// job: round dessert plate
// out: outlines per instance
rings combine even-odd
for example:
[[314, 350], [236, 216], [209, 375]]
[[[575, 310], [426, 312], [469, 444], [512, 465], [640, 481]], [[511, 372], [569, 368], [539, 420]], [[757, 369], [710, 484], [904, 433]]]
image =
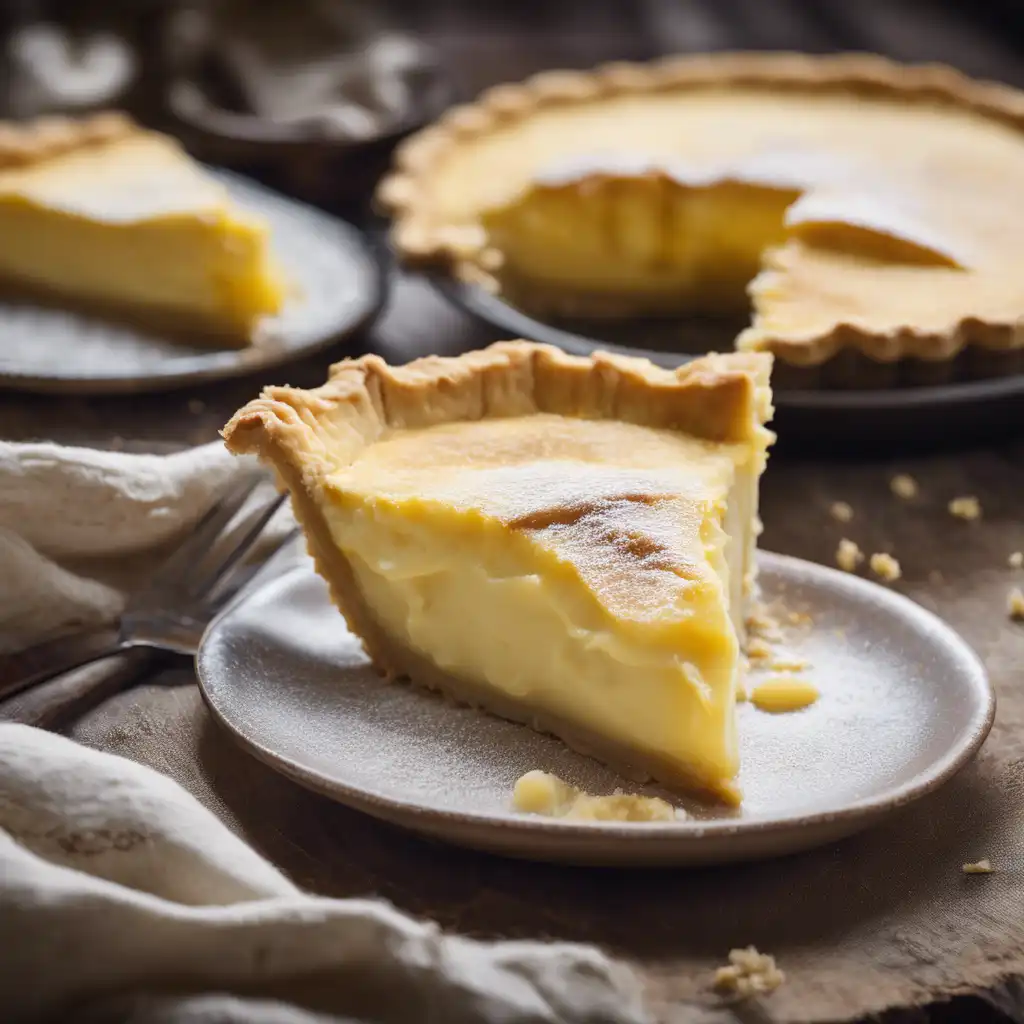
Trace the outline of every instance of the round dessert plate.
[[280, 314], [259, 323], [254, 344], [240, 350], [190, 346], [186, 340], [85, 312], [6, 298], [0, 299], [0, 387], [45, 393], [107, 394], [155, 391], [252, 373], [312, 354], [366, 326], [382, 307], [385, 295], [385, 274], [380, 260], [357, 229], [314, 208], [284, 197], [229, 171], [210, 169], [228, 188], [234, 201], [269, 222], [274, 253], [294, 291]]
[[[807, 389], [774, 391], [778, 430], [786, 438], [810, 439], [826, 445], [851, 439], [860, 447], [875, 440], [891, 446], [894, 440], [925, 443], [937, 439], [975, 440], [992, 436], [1006, 436], [1007, 424], [1017, 422], [1024, 411], [1024, 373], [1012, 376], [939, 385], [868, 390]], [[478, 286], [441, 275], [429, 275], [433, 285], [450, 303], [512, 337], [521, 337], [557, 346], [571, 353], [587, 356], [599, 350], [646, 358], [666, 368], [674, 368], [709, 351], [730, 351], [735, 336], [746, 322], [694, 321], [683, 324], [677, 319], [644, 318], [551, 324], [537, 319]], [[954, 417], [959, 427], [950, 433], [949, 424]], [[680, 338], [686, 338], [686, 351], [681, 351]]]
[[[196, 660], [201, 689], [216, 718], [255, 756], [303, 785], [359, 810], [440, 840], [528, 859], [599, 865], [702, 865], [774, 856], [824, 844], [857, 832], [943, 784], [974, 755], [989, 732], [995, 701], [981, 663], [960, 637], [940, 620], [907, 599], [859, 578], [785, 556], [761, 554], [761, 577], [765, 600], [799, 611], [785, 613], [804, 624], [789, 629], [784, 649], [810, 663], [805, 672], [822, 691], [817, 703], [801, 711], [773, 715], [743, 703], [738, 708], [744, 800], [740, 809], [702, 805], [676, 797], [657, 786], [632, 783], [548, 736], [400, 683], [386, 683], [376, 676], [311, 568], [303, 563], [255, 592], [209, 627]], [[687, 810], [687, 818], [663, 823], [611, 823], [555, 819], [513, 811], [511, 793], [518, 777], [534, 768], [552, 772], [591, 793], [632, 792], [660, 796]]]

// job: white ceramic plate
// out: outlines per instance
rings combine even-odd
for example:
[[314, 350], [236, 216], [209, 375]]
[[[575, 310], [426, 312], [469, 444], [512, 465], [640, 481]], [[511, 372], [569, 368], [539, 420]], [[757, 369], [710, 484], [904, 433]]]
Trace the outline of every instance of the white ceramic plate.
[[[790, 557], [761, 553], [761, 581], [765, 600], [811, 616], [812, 624], [790, 630], [785, 647], [812, 663], [806, 673], [821, 689], [821, 700], [803, 711], [772, 715], [745, 704], [739, 708], [744, 803], [738, 811], [680, 801], [656, 786], [637, 787], [550, 737], [400, 684], [385, 684], [374, 673], [312, 570], [306, 564], [269, 583], [211, 626], [196, 659], [202, 691], [215, 716], [254, 755], [302, 784], [382, 819], [451, 842], [525, 858], [585, 864], [692, 865], [753, 859], [801, 850], [852, 834], [941, 785], [971, 758], [986, 737], [994, 715], [994, 698], [981, 663], [960, 637], [933, 615], [903, 597], [864, 580]], [[513, 785], [520, 775], [535, 768], [551, 771], [595, 794], [616, 789], [668, 796], [691, 813], [685, 821], [645, 824], [570, 822], [517, 813], [510, 808]]]

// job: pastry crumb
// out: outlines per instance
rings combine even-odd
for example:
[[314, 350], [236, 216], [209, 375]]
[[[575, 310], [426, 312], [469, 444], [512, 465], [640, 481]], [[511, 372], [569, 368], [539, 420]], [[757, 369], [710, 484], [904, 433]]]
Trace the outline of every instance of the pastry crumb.
[[729, 952], [729, 965], [717, 968], [714, 978], [714, 986], [717, 990], [742, 998], [771, 993], [785, 981], [785, 974], [777, 967], [774, 957], [761, 953], [753, 946], [749, 946], [744, 949], [734, 949]]
[[799, 626], [809, 626], [813, 625], [813, 619], [810, 613], [798, 611], [789, 611], [786, 616], [786, 620], [790, 625]]
[[626, 794], [618, 789], [608, 796], [591, 795], [571, 785], [554, 775], [534, 769], [518, 779], [513, 791], [513, 805], [518, 811], [565, 819], [599, 821], [648, 822], [680, 820], [686, 817], [685, 811], [660, 798]]
[[857, 568], [864, 559], [864, 555], [856, 543], [846, 538], [840, 540], [836, 551], [835, 558], [837, 565], [846, 572], [855, 572]]
[[193, 398], [188, 401], [187, 407], [190, 414], [194, 415], [198, 415], [205, 411], [207, 405], [201, 399]]
[[746, 620], [746, 625], [752, 636], [771, 642], [780, 642], [782, 638], [779, 621], [768, 613], [762, 605], [749, 614]]
[[964, 863], [962, 867], [962, 872], [966, 874], [992, 874], [994, 870], [989, 859], [985, 858], [973, 863]]
[[893, 494], [898, 497], [905, 500], [910, 500], [917, 496], [919, 490], [917, 482], [913, 477], [907, 474], [898, 474], [890, 479], [890, 488]]
[[772, 657], [773, 649], [769, 643], [761, 637], [753, 636], [748, 641], [746, 647], [746, 652], [749, 659], [759, 661], [766, 660]]
[[898, 580], [902, 574], [899, 562], [892, 555], [885, 553], [876, 553], [871, 555], [869, 564], [872, 572], [884, 581], [891, 582]]
[[1024, 592], [1020, 588], [1016, 587], [1011, 589], [1008, 595], [1007, 608], [1010, 618], [1016, 621], [1024, 621]]
[[1024, 567], [1024, 552], [1016, 551], [1009, 555], [1008, 563], [1011, 568], [1019, 568]]
[[853, 509], [847, 502], [841, 501], [836, 501], [831, 504], [829, 511], [832, 518], [841, 523], [848, 523], [853, 519], [854, 515]]
[[951, 515], [966, 521], [973, 521], [981, 518], [982, 510], [978, 498], [974, 496], [959, 496], [949, 502], [948, 509]]
[[928, 580], [931, 585], [941, 585], [944, 581], [943, 574], [938, 570], [931, 570], [928, 574]]

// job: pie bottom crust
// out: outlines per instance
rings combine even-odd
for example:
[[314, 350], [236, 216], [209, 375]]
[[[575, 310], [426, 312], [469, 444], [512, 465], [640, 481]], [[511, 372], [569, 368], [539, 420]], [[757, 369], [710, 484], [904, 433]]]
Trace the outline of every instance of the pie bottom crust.
[[442, 670], [418, 652], [398, 642], [381, 629], [371, 610], [363, 601], [349, 562], [335, 544], [327, 520], [310, 496], [297, 471], [278, 456], [272, 443], [263, 445], [260, 455], [272, 462], [282, 484], [291, 492], [293, 511], [305, 534], [309, 553], [319, 574], [327, 581], [334, 602], [361, 641], [377, 672], [390, 679], [408, 679], [418, 686], [443, 694], [459, 703], [479, 708], [557, 737], [578, 753], [594, 757], [635, 783], [655, 781], [686, 795], [736, 806], [742, 801], [738, 786], [729, 782], [713, 782], [640, 750], [613, 741], [558, 718]]

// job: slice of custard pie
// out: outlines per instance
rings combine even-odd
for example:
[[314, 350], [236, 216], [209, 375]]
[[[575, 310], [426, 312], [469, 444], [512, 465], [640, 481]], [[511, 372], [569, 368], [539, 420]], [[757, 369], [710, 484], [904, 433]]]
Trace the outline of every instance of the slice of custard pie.
[[737, 802], [738, 753], [734, 717], [746, 604], [754, 582], [758, 484], [771, 440], [770, 355], [709, 355], [671, 372], [643, 360], [609, 356], [573, 357], [548, 347], [514, 340], [456, 358], [431, 357], [393, 368], [374, 355], [338, 363], [326, 384], [316, 389], [270, 388], [235, 414], [223, 433], [233, 453], [255, 453], [272, 465], [291, 496], [316, 565], [352, 631], [359, 635], [376, 668], [558, 736], [575, 748], [600, 758], [628, 775]]
[[189, 332], [189, 339], [243, 347], [251, 342], [261, 319], [281, 311], [286, 289], [271, 257], [267, 225], [234, 206], [226, 187], [193, 161], [175, 140], [141, 128], [120, 114], [105, 114], [79, 120], [45, 119], [24, 123], [0, 123], [0, 236], [10, 243], [0, 246], [0, 288], [73, 307], [81, 306], [133, 322]]

